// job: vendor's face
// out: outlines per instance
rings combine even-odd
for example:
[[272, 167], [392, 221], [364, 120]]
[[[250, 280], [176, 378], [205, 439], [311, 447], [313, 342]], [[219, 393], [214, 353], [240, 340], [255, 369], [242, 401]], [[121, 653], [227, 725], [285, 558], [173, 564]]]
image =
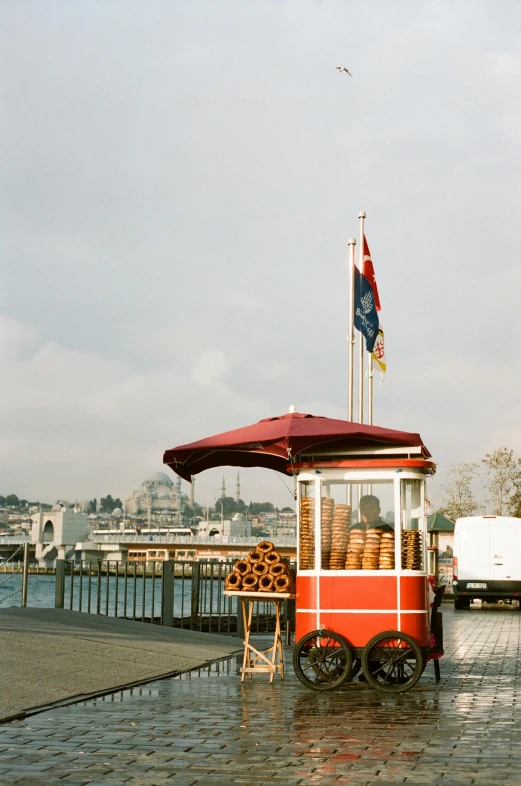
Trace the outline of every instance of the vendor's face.
[[372, 500], [368, 500], [360, 502], [360, 516], [363, 523], [367, 524], [371, 524], [376, 521], [379, 517], [380, 513], [380, 507], [378, 503]]

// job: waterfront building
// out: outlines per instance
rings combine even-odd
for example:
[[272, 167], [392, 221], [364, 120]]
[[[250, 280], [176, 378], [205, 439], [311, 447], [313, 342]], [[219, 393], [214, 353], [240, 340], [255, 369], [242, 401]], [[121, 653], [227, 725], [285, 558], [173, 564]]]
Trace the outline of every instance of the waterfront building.
[[41, 566], [53, 565], [56, 559], [70, 559], [74, 557], [76, 543], [86, 539], [88, 531], [88, 517], [86, 513], [75, 511], [58, 503], [49, 511], [41, 511], [32, 515], [31, 541], [35, 546], [35, 553], [36, 559]]

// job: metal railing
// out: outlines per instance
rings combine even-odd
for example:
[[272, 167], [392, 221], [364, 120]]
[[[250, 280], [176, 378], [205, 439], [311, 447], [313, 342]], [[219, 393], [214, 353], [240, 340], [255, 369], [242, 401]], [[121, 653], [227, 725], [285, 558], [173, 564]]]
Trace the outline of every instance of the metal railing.
[[[124, 562], [105, 560], [97, 562], [56, 560], [56, 575], [55, 607], [192, 630], [240, 636], [244, 635], [239, 599], [225, 595], [225, 578], [233, 568], [234, 562], [190, 562], [177, 560]], [[269, 601], [258, 600], [251, 632], [258, 634], [272, 633], [275, 621], [273, 606]], [[289, 621], [292, 607], [286, 602], [283, 609], [285, 621]]]
[[5, 535], [1, 534], [0, 537], [0, 545], [19, 545], [31, 542], [31, 535]]
[[[141, 544], [145, 542], [156, 543], [191, 545], [195, 546], [200, 545], [241, 546], [250, 547], [257, 546], [260, 537], [218, 536], [189, 536], [161, 534], [149, 534], [147, 530], [143, 529], [140, 535], [128, 534], [107, 531], [106, 535], [96, 534], [93, 538], [93, 542], [103, 544], [118, 543]], [[289, 536], [277, 536], [277, 548], [285, 547], [296, 548], [296, 535]]]
[[28, 543], [24, 542], [7, 560], [3, 561], [3, 566], [13, 561], [15, 556], [17, 556], [19, 552], [23, 552], [23, 561], [20, 566], [18, 562], [13, 564], [19, 566], [9, 574], [8, 578], [0, 580], [0, 587], [10, 582], [14, 576], [21, 573], [22, 577], [21, 587], [13, 590], [11, 586], [9, 590], [9, 594], [5, 595], [0, 593], [0, 604], [21, 593], [21, 606], [25, 607], [27, 603], [28, 560]]

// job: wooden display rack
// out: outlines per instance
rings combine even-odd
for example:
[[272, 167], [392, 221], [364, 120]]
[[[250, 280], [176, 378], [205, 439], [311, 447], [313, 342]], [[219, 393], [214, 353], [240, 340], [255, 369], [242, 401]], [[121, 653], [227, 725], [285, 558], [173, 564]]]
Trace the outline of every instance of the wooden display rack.
[[[295, 594], [270, 592], [225, 590], [224, 594], [231, 597], [236, 596], [241, 600], [241, 608], [245, 634], [243, 664], [241, 670], [241, 683], [247, 674], [252, 677], [253, 673], [270, 673], [270, 683], [273, 682], [274, 675], [279, 671], [282, 679], [284, 678], [284, 666], [281, 624], [281, 606], [283, 601], [295, 598]], [[272, 646], [265, 650], [259, 650], [252, 645], [250, 640], [253, 615], [254, 602], [268, 601], [273, 602], [275, 609], [275, 629]]]

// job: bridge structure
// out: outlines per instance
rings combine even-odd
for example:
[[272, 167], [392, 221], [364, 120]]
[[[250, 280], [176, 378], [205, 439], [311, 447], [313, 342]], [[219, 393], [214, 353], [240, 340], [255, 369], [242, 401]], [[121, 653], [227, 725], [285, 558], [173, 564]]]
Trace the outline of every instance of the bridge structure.
[[[53, 540], [34, 539], [35, 531], [34, 527], [31, 535], [0, 535], [0, 560], [7, 560], [25, 543], [29, 543], [29, 561], [37, 561], [40, 565], [53, 566], [56, 558], [97, 560], [108, 559], [124, 561], [128, 559], [165, 559], [226, 560], [242, 557], [260, 541], [259, 537], [246, 537], [217, 535], [213, 536], [190, 536], [149, 534], [145, 531], [140, 534], [132, 534], [112, 532], [78, 540], [68, 544], [57, 543]], [[296, 555], [296, 536], [284, 536], [274, 538], [275, 546], [282, 556], [294, 559]], [[21, 549], [15, 557], [15, 561], [22, 561]]]

